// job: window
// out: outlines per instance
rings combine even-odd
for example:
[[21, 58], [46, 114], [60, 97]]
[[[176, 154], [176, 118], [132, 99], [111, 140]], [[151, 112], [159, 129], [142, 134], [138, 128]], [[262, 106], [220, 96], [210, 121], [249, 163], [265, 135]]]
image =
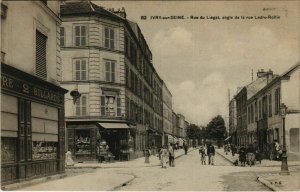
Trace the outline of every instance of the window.
[[79, 115], [85, 116], [83, 115], [87, 115], [87, 95], [81, 95], [81, 96], [78, 100], [77, 98], [76, 105], [76, 115], [81, 116]]
[[269, 97], [269, 103], [268, 101], [269, 107], [269, 117], [272, 117], [272, 94], [270, 94]]
[[87, 80], [88, 78], [87, 79], [88, 74], [87, 65], [87, 60], [85, 59], [76, 59], [74, 62], [74, 80], [79, 81], [83, 80]]
[[74, 36], [75, 46], [83, 46], [87, 45], [87, 27], [83, 25], [78, 25], [80, 26], [75, 26], [74, 29]]
[[115, 42], [114, 38], [115, 40], [114, 35], [114, 29], [106, 27], [105, 28], [105, 33], [104, 31], [105, 35], [105, 47], [110, 49], [114, 49], [114, 40]]
[[262, 106], [263, 104], [262, 108], [263, 107], [262, 111], [263, 109], [263, 118], [266, 118], [267, 116], [267, 96], [264, 96], [263, 99], [262, 103], [263, 102]]
[[64, 27], [60, 27], [60, 46], [65, 46], [65, 28]]
[[115, 96], [101, 96], [101, 115], [104, 116], [109, 116], [113, 117], [117, 116], [121, 116], [121, 99], [119, 97]]
[[46, 51], [47, 37], [43, 34], [37, 30], [36, 33], [36, 67], [35, 65], [36, 76], [44, 80], [47, 80], [47, 68], [46, 55]]
[[111, 82], [115, 82], [115, 62], [113, 61], [105, 61], [105, 75], [106, 81]]

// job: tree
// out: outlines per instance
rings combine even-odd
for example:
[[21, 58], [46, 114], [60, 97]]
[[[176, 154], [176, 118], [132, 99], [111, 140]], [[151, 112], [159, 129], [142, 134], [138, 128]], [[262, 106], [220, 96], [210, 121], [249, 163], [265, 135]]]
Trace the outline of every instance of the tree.
[[207, 126], [207, 136], [212, 139], [217, 140], [218, 144], [219, 148], [221, 144], [225, 137], [226, 131], [225, 123], [223, 118], [221, 117], [223, 116], [218, 115], [211, 120]]
[[201, 137], [201, 132], [200, 127], [194, 124], [190, 124], [187, 128], [186, 130], [186, 134], [188, 138], [193, 140], [193, 141], [197, 140], [198, 140], [198, 142]]

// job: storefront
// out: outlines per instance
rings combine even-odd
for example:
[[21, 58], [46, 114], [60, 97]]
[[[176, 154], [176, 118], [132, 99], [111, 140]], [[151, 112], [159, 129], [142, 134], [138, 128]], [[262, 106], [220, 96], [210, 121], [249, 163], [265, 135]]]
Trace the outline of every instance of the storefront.
[[65, 140], [64, 133], [64, 95], [68, 91], [55, 85], [23, 72], [6, 64], [2, 64], [1, 67], [1, 148], [1, 184], [7, 184], [30, 179], [64, 172], [64, 156], [65, 152], [64, 147]]
[[79, 121], [68, 121], [67, 124], [68, 149], [73, 155], [75, 157], [75, 161], [79, 161], [97, 160], [97, 150], [99, 156], [99, 148], [101, 148], [101, 143], [105, 143], [106, 154], [112, 157], [116, 160], [129, 160], [134, 157], [134, 143], [135, 133], [134, 129], [131, 129], [126, 122], [113, 122]]

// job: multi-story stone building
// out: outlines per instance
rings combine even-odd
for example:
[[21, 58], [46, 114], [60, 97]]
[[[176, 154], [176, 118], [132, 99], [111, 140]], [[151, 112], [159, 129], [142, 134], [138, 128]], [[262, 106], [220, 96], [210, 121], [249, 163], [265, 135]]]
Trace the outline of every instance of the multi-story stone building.
[[[274, 76], [272, 71], [265, 72], [262, 70], [258, 72], [257, 73], [257, 79], [246, 86], [245, 86], [238, 92], [234, 98], [236, 101], [236, 112], [237, 124], [236, 128], [237, 132], [237, 144], [240, 145], [246, 145], [248, 144], [247, 123], [247, 100], [250, 98], [266, 85], [270, 82], [271, 82]], [[262, 121], [260, 121], [261, 127], [266, 127], [266, 122]]]
[[61, 23], [59, 16], [59, 1], [47, 1], [1, 1], [1, 184], [3, 185], [64, 172], [64, 156], [65, 152], [64, 147], [65, 142], [64, 103], [64, 95], [67, 91], [59, 87], [59, 82], [61, 79], [61, 66], [59, 40], [59, 27]]
[[61, 41], [63, 72], [62, 86], [69, 90], [77, 90], [82, 94], [73, 107], [72, 100], [66, 102], [66, 119], [68, 144], [68, 149], [75, 155], [76, 159], [96, 159], [97, 150], [103, 143], [108, 145], [111, 153], [117, 160], [123, 157], [134, 158], [143, 154], [143, 150], [147, 147], [153, 147], [161, 145], [162, 122], [162, 82], [155, 70], [152, 63], [152, 54], [137, 24], [126, 19], [126, 13], [124, 9], [116, 11], [112, 9], [107, 10], [89, 1], [67, 2], [61, 6], [61, 17], [63, 21], [61, 29]]
[[[286, 134], [287, 149], [291, 156], [291, 154], [299, 153], [299, 82], [299, 64], [296, 64], [281, 75], [276, 77], [269, 83], [252, 97], [247, 102], [247, 113], [248, 135], [249, 138], [248, 143], [252, 143], [257, 137], [257, 143], [259, 150], [263, 152], [267, 155], [269, 155], [270, 147], [276, 139], [282, 146], [283, 142], [283, 134]], [[286, 117], [286, 133], [282, 133], [282, 118], [280, 115], [280, 106], [283, 102], [288, 108], [288, 113]]]
[[169, 143], [173, 143], [173, 133], [172, 114], [172, 95], [164, 82], [162, 90], [163, 102], [163, 127], [164, 135], [163, 140], [164, 138], [163, 144], [166, 145]]

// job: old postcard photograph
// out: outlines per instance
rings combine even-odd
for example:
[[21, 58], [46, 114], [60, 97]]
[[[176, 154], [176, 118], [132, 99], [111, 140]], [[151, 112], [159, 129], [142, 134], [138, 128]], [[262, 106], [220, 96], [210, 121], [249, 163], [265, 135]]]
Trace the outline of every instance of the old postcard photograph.
[[5, 191], [212, 191], [299, 191], [300, 143], [299, 139], [300, 115], [300, 1], [255, 1], [249, 0], [221, 1], [175, 1], [55, 0], [35, 0], [29, 1], [0, 0], [1, 6], [1, 189]]

